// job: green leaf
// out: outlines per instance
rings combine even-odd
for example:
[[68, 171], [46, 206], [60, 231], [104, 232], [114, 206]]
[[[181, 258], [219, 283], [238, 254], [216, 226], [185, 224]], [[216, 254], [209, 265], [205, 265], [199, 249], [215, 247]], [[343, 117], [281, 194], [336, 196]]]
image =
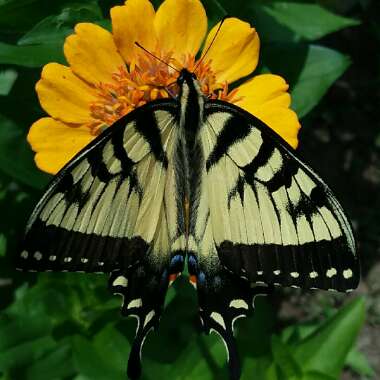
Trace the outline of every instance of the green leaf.
[[78, 335], [73, 338], [73, 360], [78, 371], [84, 376], [92, 380], [125, 380], [126, 377], [125, 370], [123, 372], [120, 368], [114, 367], [102, 356], [102, 352], [99, 353], [90, 341], [81, 336]]
[[260, 7], [261, 11], [269, 15], [281, 25], [289, 29], [299, 36], [309, 40], [314, 40], [319, 39], [328, 34], [350, 26], [360, 25], [360, 21], [335, 14], [318, 4], [287, 1], [266, 1], [258, 2], [254, 7]]
[[271, 335], [273, 332], [275, 324], [275, 312], [267, 297], [260, 296], [255, 299], [255, 309], [252, 317], [239, 320], [235, 324], [237, 340], [239, 352], [241, 352], [243, 356], [259, 356], [271, 354]]
[[9, 94], [16, 80], [18, 75], [16, 71], [12, 69], [8, 69], [0, 72], [0, 95], [5, 96]]
[[295, 359], [300, 363], [303, 371], [317, 371], [335, 378], [338, 378], [345, 363], [346, 358], [349, 352], [355, 343], [357, 336], [364, 321], [365, 315], [365, 306], [363, 298], [357, 298], [344, 307], [312, 334], [296, 346], [293, 351]]
[[34, 362], [35, 360], [40, 358], [55, 347], [56, 343], [51, 336], [44, 336], [33, 340], [24, 342], [18, 345], [8, 349], [1, 352], [0, 359], [0, 370], [8, 370], [14, 368], [18, 369], [27, 365]]
[[273, 73], [281, 75], [291, 84], [292, 107], [297, 113], [300, 118], [304, 116], [314, 108], [325, 94], [333, 83], [346, 71], [350, 64], [350, 59], [346, 56], [332, 49], [316, 45], [286, 44], [272, 44], [263, 50], [263, 65]]
[[53, 11], [64, 1], [60, 0], [56, 1], [42, 0], [0, 0], [0, 27], [8, 31], [10, 30], [15, 31], [23, 31], [28, 29], [33, 25], [52, 11]]
[[94, 22], [102, 20], [102, 15], [98, 4], [95, 2], [79, 3], [72, 3], [68, 6], [63, 8], [61, 12], [57, 15], [48, 16], [36, 25], [21, 38], [18, 42], [19, 45], [44, 44], [58, 44], [62, 45], [65, 37], [72, 33], [75, 25], [80, 22]]
[[52, 327], [49, 318], [41, 314], [28, 316], [22, 315], [15, 316], [13, 319], [5, 318], [4, 314], [0, 319], [0, 352], [4, 353], [27, 342], [32, 342], [42, 337], [50, 335]]
[[303, 375], [302, 380], [336, 380], [336, 378], [332, 376], [322, 373], [318, 371], [309, 371]]
[[7, 239], [5, 235], [1, 233], [0, 234], [0, 257], [4, 257], [6, 252], [7, 246]]
[[25, 133], [21, 128], [12, 121], [0, 115], [0, 169], [11, 177], [16, 179], [21, 182], [36, 188], [41, 188], [45, 186], [49, 177], [37, 169], [34, 163], [33, 154], [27, 143]]
[[349, 367], [354, 371], [359, 374], [363, 376], [371, 377], [371, 378], [375, 375], [374, 371], [371, 367], [366, 356], [355, 348], [353, 348], [349, 353], [346, 359], [345, 365]]
[[122, 372], [126, 370], [127, 360], [131, 347], [128, 340], [111, 324], [104, 328], [95, 336], [94, 341], [94, 346], [98, 352], [106, 362], [114, 368]]
[[245, 358], [244, 357], [244, 361], [242, 371], [242, 380], [252, 380], [252, 376], [254, 373], [255, 379], [266, 380], [283, 380], [283, 378], [279, 378], [277, 369], [274, 363], [272, 356], [268, 355], [264, 356], [249, 358], [251, 357]]
[[65, 63], [62, 46], [54, 43], [53, 44], [18, 46], [7, 44], [0, 41], [0, 64], [13, 64], [26, 67], [41, 67], [47, 63], [52, 61], [60, 63]]
[[302, 376], [302, 372], [301, 368], [286, 345], [281, 341], [281, 339], [274, 335], [272, 338], [272, 351], [275, 362], [281, 370], [284, 375], [288, 378], [299, 378]]
[[32, 380], [36, 379], [41, 380], [49, 380], [61, 378], [65, 378], [73, 376], [76, 372], [72, 361], [71, 348], [68, 342], [58, 342], [57, 347], [56, 347], [46, 355], [40, 359], [34, 362], [27, 368], [26, 373], [26, 380]]
[[249, 22], [255, 27], [259, 34], [261, 40], [267, 43], [275, 41], [290, 42], [298, 41], [301, 39], [313, 40], [318, 39], [328, 34], [350, 26], [354, 26], [361, 23], [357, 20], [334, 14], [329, 10], [317, 4], [296, 1], [274, 0], [259, 0], [253, 1], [237, 0], [233, 1], [227, 0], [206, 0], [205, 3], [208, 15], [211, 15], [212, 22], [210, 24], [214, 24], [227, 14], [240, 18]]

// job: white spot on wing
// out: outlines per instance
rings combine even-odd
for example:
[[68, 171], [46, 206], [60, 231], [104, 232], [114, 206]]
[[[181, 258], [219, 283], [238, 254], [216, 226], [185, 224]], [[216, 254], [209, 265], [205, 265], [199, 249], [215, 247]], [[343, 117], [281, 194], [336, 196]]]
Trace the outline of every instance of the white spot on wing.
[[331, 268], [326, 271], [326, 275], [329, 279], [330, 278], [336, 275], [337, 274], [337, 270], [336, 269], [332, 267], [333, 268]]
[[221, 326], [225, 329], [226, 329], [225, 321], [224, 320], [221, 314], [217, 312], [212, 312], [210, 315], [211, 318]]
[[353, 273], [351, 269], [347, 269], [343, 271], [343, 277], [346, 279], [348, 279], [352, 277], [353, 275]]
[[42, 255], [41, 252], [38, 251], [34, 253], [34, 257], [36, 260], [40, 260], [42, 259]]
[[24, 252], [23, 250], [20, 256], [25, 259], [29, 258], [28, 257], [28, 253], [25, 249]]
[[313, 271], [309, 273], [309, 277], [311, 278], [315, 278], [318, 277], [318, 273], [315, 271]]
[[300, 277], [299, 276], [299, 273], [297, 272], [292, 272], [290, 273], [291, 277], [296, 278]]
[[119, 276], [114, 280], [112, 285], [114, 286], [118, 286], [127, 287], [128, 285], [128, 279], [126, 277], [122, 276]]
[[136, 299], [135, 299], [131, 301], [130, 301], [127, 307], [127, 309], [133, 308], [137, 308], [142, 306], [142, 299], [140, 298]]
[[155, 314], [155, 311], [153, 310], [151, 310], [146, 316], [144, 323], [144, 327], [151, 321]]
[[242, 299], [235, 299], [230, 302], [229, 306], [235, 308], [243, 308], [248, 310], [249, 307], [247, 303]]

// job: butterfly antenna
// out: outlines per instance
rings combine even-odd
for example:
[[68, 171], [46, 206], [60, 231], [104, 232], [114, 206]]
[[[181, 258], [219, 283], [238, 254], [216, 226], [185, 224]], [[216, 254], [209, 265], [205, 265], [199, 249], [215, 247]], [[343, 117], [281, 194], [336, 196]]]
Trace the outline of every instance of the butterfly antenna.
[[166, 65], [179, 73], [180, 73], [180, 70], [179, 70], [163, 60], [149, 51], [140, 44], [139, 43], [135, 41], [135, 45], [137, 46], [154, 58], [163, 63], [166, 64]]
[[198, 62], [195, 67], [193, 71], [193, 73], [195, 73], [197, 69], [203, 61], [209, 51], [215, 40], [222, 26], [226, 19], [230, 18], [232, 16], [225, 15], [227, 16], [224, 16], [220, 23], [218, 28], [215, 34], [212, 39], [211, 43], [210, 44], [207, 48], [203, 55]]

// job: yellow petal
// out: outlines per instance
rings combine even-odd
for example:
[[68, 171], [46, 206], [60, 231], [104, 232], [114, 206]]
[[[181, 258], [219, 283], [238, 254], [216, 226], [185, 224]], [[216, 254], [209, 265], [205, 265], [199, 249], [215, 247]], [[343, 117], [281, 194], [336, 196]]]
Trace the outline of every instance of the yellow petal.
[[238, 87], [236, 98], [242, 98], [235, 103], [261, 120], [270, 127], [294, 148], [298, 146], [298, 141], [297, 137], [300, 126], [296, 113], [289, 108], [291, 100], [290, 96], [287, 92], [289, 86], [282, 77], [270, 74], [262, 74], [254, 77]]
[[[230, 83], [251, 73], [257, 66], [259, 55], [260, 41], [255, 29], [251, 27], [249, 23], [244, 22], [236, 18], [227, 18], [224, 22], [220, 30], [207, 55], [207, 60], [211, 60], [211, 67], [216, 74], [218, 82], [222, 82], [226, 81]], [[210, 32], [207, 37], [204, 49], [209, 47], [220, 23], [217, 23]]]
[[137, 48], [141, 54], [141, 50], [134, 45], [135, 41], [139, 42], [146, 49], [153, 52], [156, 47], [156, 38], [154, 30], [154, 23], [155, 11], [149, 0], [127, 0], [124, 6], [116, 6], [111, 9], [112, 29], [115, 42], [124, 60], [129, 63], [135, 56]]
[[260, 105], [271, 103], [274, 106], [290, 107], [290, 96], [287, 92], [289, 87], [285, 80], [281, 76], [270, 74], [261, 74], [263, 75], [258, 75], [245, 82], [238, 87], [238, 92], [236, 96], [243, 98], [239, 101], [239, 105], [243, 108], [248, 108], [250, 103], [256, 107]]
[[96, 95], [93, 89], [82, 80], [72, 73], [71, 68], [55, 63], [50, 63], [45, 65], [42, 71], [41, 78], [37, 84], [36, 89], [42, 108], [53, 117], [69, 123], [85, 123], [91, 121], [90, 104], [96, 100]]
[[76, 25], [75, 29], [75, 33], [66, 38], [64, 46], [64, 54], [74, 73], [90, 83], [95, 84], [112, 82], [112, 73], [118, 72], [120, 67], [124, 66], [125, 64], [117, 50], [111, 33], [97, 25], [90, 23], [81, 23]]
[[263, 107], [257, 110], [253, 110], [252, 114], [262, 121], [272, 129], [279, 135], [291, 146], [295, 149], [298, 145], [298, 140], [297, 136], [300, 128], [301, 127], [296, 114], [294, 111], [288, 108], [278, 107], [274, 107], [271, 106], [267, 107]]
[[55, 174], [83, 148], [91, 141], [95, 138], [90, 132], [89, 128], [82, 126], [72, 127], [51, 118], [46, 117], [38, 120], [31, 127], [28, 134], [27, 139], [32, 148], [36, 152], [35, 161], [38, 168], [48, 173]]
[[156, 33], [158, 41], [158, 45], [162, 52], [173, 52], [175, 58], [183, 62], [184, 55], [190, 54], [194, 55], [197, 53], [207, 31], [207, 17], [204, 8], [199, 0], [165, 0], [161, 5], [158, 10], [154, 21]]

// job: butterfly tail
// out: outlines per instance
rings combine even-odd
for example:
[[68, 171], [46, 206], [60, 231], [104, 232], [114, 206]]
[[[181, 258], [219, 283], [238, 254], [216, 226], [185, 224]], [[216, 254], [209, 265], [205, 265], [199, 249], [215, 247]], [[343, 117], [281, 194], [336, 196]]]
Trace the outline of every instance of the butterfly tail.
[[152, 326], [141, 327], [141, 325], [138, 329], [132, 345], [128, 361], [127, 374], [129, 379], [136, 380], [140, 378], [142, 369], [141, 361], [141, 357], [142, 347], [145, 339], [147, 335], [151, 330]]
[[162, 311], [165, 296], [168, 286], [169, 280], [165, 270], [161, 272], [155, 273], [145, 270], [143, 271], [135, 268], [128, 272], [120, 270], [112, 272], [109, 282], [110, 290], [115, 294], [120, 294], [123, 298], [123, 303], [121, 311], [123, 316], [134, 316], [137, 320], [136, 334], [132, 345], [128, 362], [127, 374], [130, 379], [134, 380], [140, 377], [142, 368], [141, 363], [142, 347], [147, 336], [150, 331], [157, 328]]
[[241, 375], [241, 366], [235, 338], [234, 339], [232, 325], [225, 328], [220, 326], [218, 322], [214, 321], [213, 319], [206, 316], [201, 311], [201, 317], [203, 321], [206, 333], [213, 332], [217, 333], [220, 337], [225, 345], [230, 376], [230, 380], [239, 380]]
[[265, 286], [257, 286], [253, 287], [248, 281], [233, 274], [221, 267], [208, 272], [205, 266], [203, 271], [202, 266], [196, 267], [189, 265], [189, 272], [193, 269], [197, 269], [197, 288], [200, 310], [200, 318], [205, 333], [216, 332], [222, 339], [225, 345], [226, 349], [231, 380], [239, 380], [241, 375], [241, 367], [236, 342], [234, 336], [234, 324], [237, 319], [247, 316], [253, 312], [253, 302], [255, 297], [260, 294], [268, 294], [272, 289]]

